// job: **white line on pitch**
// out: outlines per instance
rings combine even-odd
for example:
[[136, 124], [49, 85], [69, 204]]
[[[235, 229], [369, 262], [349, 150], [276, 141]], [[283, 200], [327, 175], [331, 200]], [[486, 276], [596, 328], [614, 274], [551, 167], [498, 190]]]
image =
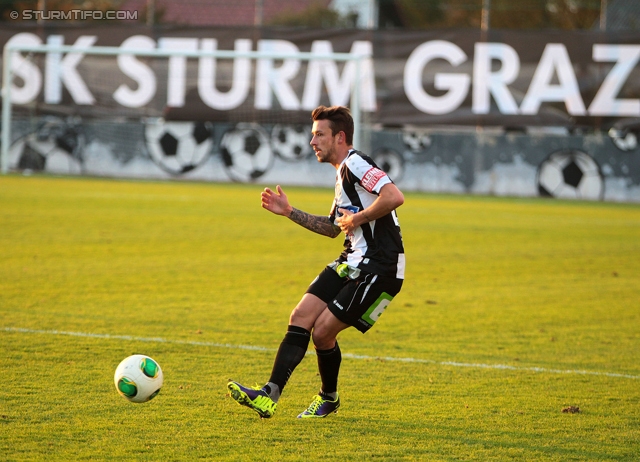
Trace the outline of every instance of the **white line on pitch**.
[[[359, 360], [377, 360], [393, 362], [421, 363], [457, 367], [492, 369], [520, 371], [529, 371], [543, 373], [587, 375], [634, 379], [640, 379], [640, 375], [633, 375], [618, 373], [578, 370], [565, 370], [536, 367], [520, 367], [508, 365], [475, 363], [465, 363], [450, 361], [439, 361], [415, 358], [391, 357], [381, 357], [343, 353], [342, 357]], [[172, 340], [163, 338], [143, 337], [124, 335], [101, 334], [52, 330], [43, 330], [9, 327], [2, 327], [0, 330], [7, 332], [72, 336], [89, 338], [110, 339], [145, 342], [149, 342], [198, 346], [259, 351], [276, 351], [275, 349], [257, 346], [222, 343], [181, 340]], [[314, 352], [307, 352], [308, 355]]]

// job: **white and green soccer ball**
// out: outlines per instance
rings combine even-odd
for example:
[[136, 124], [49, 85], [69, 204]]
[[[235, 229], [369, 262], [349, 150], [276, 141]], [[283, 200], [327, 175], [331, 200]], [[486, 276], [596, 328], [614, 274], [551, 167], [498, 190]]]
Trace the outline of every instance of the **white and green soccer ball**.
[[114, 380], [115, 386], [119, 394], [131, 402], [140, 403], [148, 401], [152, 399], [159, 393], [163, 383], [163, 374], [162, 370], [157, 362], [148, 356], [137, 354], [125, 358], [118, 366], [115, 371]]

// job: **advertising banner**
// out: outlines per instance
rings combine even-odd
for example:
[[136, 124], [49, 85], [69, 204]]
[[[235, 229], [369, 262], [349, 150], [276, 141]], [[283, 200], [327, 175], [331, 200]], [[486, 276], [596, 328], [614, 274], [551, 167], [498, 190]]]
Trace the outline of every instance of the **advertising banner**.
[[[13, 81], [10, 88], [16, 131], [11, 140], [25, 139], [36, 120], [52, 129], [82, 133], [83, 140], [69, 141], [80, 154], [77, 169], [87, 172], [88, 146], [109, 130], [126, 133], [117, 137], [128, 145], [111, 154], [126, 164], [137, 157], [154, 161], [166, 175], [203, 175], [201, 166], [217, 155], [223, 171], [233, 163], [234, 144], [251, 140], [255, 153], [249, 152], [250, 166], [230, 174], [204, 175], [211, 180], [266, 181], [273, 175], [296, 182], [300, 178], [293, 161], [311, 161], [303, 130], [308, 130], [310, 111], [318, 105], [348, 105], [355, 88], [369, 133], [364, 148], [375, 154], [413, 189], [626, 200], [640, 200], [640, 165], [637, 141], [640, 130], [640, 33], [601, 33], [597, 32], [434, 30], [429, 31], [265, 28], [157, 27], [151, 29], [141, 25], [45, 25], [10, 24], [0, 31], [0, 43], [68, 45], [81, 49], [105, 45], [130, 50], [154, 49], [259, 51], [290, 54], [292, 58], [256, 60], [172, 57], [162, 60], [128, 54], [106, 57], [83, 53], [49, 53], [40, 57], [19, 52], [12, 56]], [[193, 139], [205, 139], [185, 162], [176, 161], [178, 142], [161, 144], [168, 122], [177, 141], [185, 129]], [[297, 51], [323, 56], [333, 52], [367, 55], [357, 73], [354, 62], [306, 61], [295, 58]], [[510, 178], [493, 175], [482, 177], [502, 159], [510, 168]], [[12, 150], [12, 169], [29, 164], [17, 147]], [[406, 164], [413, 162], [421, 165], [412, 181], [404, 175]], [[580, 173], [570, 181], [563, 176], [563, 168], [576, 165]], [[549, 173], [542, 163], [550, 159], [558, 164], [560, 173]], [[579, 179], [588, 178], [590, 169], [595, 169], [597, 178], [581, 186]], [[562, 182], [545, 183], [545, 175], [560, 175]], [[307, 184], [331, 183], [330, 176], [319, 181], [307, 176]], [[286, 162], [278, 175], [272, 170], [279, 161]], [[124, 164], [119, 171], [110, 170], [104, 174], [126, 174]], [[133, 175], [145, 176], [142, 167]], [[466, 139], [463, 151], [456, 145]]]

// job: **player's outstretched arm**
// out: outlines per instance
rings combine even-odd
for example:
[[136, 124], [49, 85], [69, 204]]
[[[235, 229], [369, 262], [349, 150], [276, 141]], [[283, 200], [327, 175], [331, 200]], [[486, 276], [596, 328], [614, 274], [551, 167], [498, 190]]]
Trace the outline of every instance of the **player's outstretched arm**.
[[288, 217], [293, 209], [289, 203], [286, 195], [280, 186], [277, 184], [275, 192], [267, 187], [261, 194], [261, 206], [272, 213]]
[[317, 233], [323, 235], [333, 238], [337, 237], [341, 232], [340, 228], [331, 222], [328, 216], [312, 215], [297, 209], [293, 208], [291, 215], [289, 217], [291, 220], [307, 229]]
[[280, 186], [278, 185], [275, 192], [268, 187], [261, 193], [262, 207], [278, 215], [284, 216], [303, 227], [319, 234], [334, 238], [340, 234], [340, 228], [331, 222], [328, 216], [324, 216], [312, 215], [297, 209], [291, 206], [286, 195]]

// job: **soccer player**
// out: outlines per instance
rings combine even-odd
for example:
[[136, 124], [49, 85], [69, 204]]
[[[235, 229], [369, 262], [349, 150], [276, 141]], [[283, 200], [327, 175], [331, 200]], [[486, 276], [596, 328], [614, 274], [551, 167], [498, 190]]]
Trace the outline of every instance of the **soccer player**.
[[342, 355], [336, 337], [343, 330], [353, 326], [364, 334], [369, 330], [403, 286], [405, 263], [404, 249], [396, 209], [404, 203], [404, 196], [384, 171], [378, 168], [370, 158], [352, 147], [354, 125], [349, 109], [340, 106], [330, 107], [319, 106], [312, 113], [312, 139], [310, 143], [319, 162], [332, 164], [336, 169], [335, 197], [329, 216], [312, 215], [292, 207], [283, 189], [278, 185], [275, 192], [267, 187], [261, 194], [262, 207], [275, 214], [283, 216], [311, 231], [335, 239], [342, 231], [346, 236], [344, 250], [339, 257], [320, 272], [290, 315], [289, 326], [277, 352], [269, 381], [262, 387], [246, 387], [231, 380], [227, 385], [234, 400], [255, 411], [263, 418], [272, 418], [282, 392], [293, 371], [305, 356], [309, 342], [313, 339], [321, 381], [321, 389], [307, 409], [299, 414], [297, 418], [321, 418], [337, 411], [340, 405], [337, 386]]

